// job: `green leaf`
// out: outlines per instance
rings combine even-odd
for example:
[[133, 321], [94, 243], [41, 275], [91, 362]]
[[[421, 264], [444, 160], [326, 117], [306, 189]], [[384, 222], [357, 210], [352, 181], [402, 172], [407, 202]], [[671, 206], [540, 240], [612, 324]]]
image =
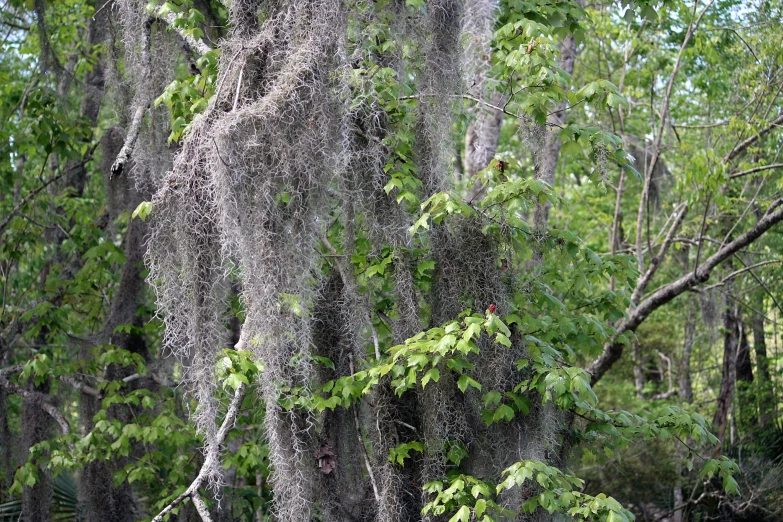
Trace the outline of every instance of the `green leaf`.
[[486, 504], [487, 504], [485, 499], [478, 499], [474, 507], [476, 518], [480, 518], [484, 513], [486, 510]]
[[481, 391], [481, 384], [476, 381], [470, 377], [466, 373], [460, 376], [457, 384], [459, 389], [464, 393], [467, 389], [469, 385]]
[[470, 517], [471, 511], [468, 506], [463, 505], [452, 518], [450, 518], [449, 522], [468, 522]]
[[148, 201], [142, 201], [136, 208], [133, 212], [131, 217], [134, 218], [139, 217], [142, 221], [146, 221], [147, 218], [151, 212], [153, 207], [152, 203]]

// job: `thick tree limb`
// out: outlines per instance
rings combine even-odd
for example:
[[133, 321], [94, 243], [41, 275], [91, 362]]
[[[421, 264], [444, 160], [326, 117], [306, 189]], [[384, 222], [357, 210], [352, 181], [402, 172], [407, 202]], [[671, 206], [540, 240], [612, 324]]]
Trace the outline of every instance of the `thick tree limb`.
[[153, 518], [151, 522], [162, 522], [163, 518], [186, 498], [191, 498], [203, 522], [211, 522], [210, 515], [203, 502], [198, 491], [208, 476], [210, 470], [214, 468], [219, 462], [221, 448], [229, 432], [233, 428], [246, 392], [246, 385], [240, 384], [235, 391], [234, 396], [222, 423], [212, 443], [208, 445], [204, 462], [197, 477], [191, 484], [188, 489], [163, 508], [159, 514]]
[[11, 393], [19, 395], [31, 401], [39, 407], [56, 421], [61, 427], [63, 434], [70, 434], [70, 426], [68, 421], [65, 417], [55, 406], [48, 402], [48, 396], [38, 392], [28, 391], [0, 376], [0, 385]]
[[654, 292], [633, 310], [629, 311], [628, 317], [619, 324], [615, 338], [605, 345], [602, 355], [588, 366], [587, 370], [592, 376], [591, 381], [594, 385], [612, 366], [621, 356], [625, 345], [618, 341], [618, 337], [627, 332], [633, 332], [653, 311], [666, 304], [684, 292], [691, 289], [708, 280], [713, 269], [731, 256], [752, 243], [773, 226], [783, 220], [783, 198], [775, 201], [754, 227], [733, 241], [725, 245], [695, 269], [679, 279], [660, 288]]

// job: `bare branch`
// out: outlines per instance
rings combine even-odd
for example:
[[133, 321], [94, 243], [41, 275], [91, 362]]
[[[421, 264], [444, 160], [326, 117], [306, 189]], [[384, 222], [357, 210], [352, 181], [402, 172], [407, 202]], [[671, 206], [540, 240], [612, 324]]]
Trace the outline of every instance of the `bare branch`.
[[646, 273], [641, 276], [633, 293], [631, 299], [634, 303], [638, 303], [646, 288], [659, 267], [662, 263], [668, 248], [672, 242], [675, 234], [681, 225], [688, 210], [687, 202], [675, 209], [676, 218], [659, 250], [657, 255], [651, 260], [651, 264]]
[[28, 391], [0, 376], [0, 385], [11, 393], [19, 395], [31, 401], [39, 407], [56, 421], [60, 425], [62, 432], [66, 435], [70, 433], [70, 426], [68, 421], [62, 413], [53, 405], [49, 402], [49, 397], [43, 393], [32, 391]]
[[141, 59], [143, 70], [143, 77], [140, 81], [138, 88], [136, 99], [134, 102], [135, 108], [131, 123], [124, 144], [111, 167], [110, 172], [110, 181], [121, 175], [126, 164], [129, 160], [134, 148], [139, 135], [142, 121], [151, 101], [149, 96], [146, 92], [151, 65], [150, 54], [151, 25], [152, 19], [149, 19], [143, 24], [141, 41], [142, 53]]
[[101, 398], [102, 394], [100, 391], [92, 387], [81, 382], [74, 378], [66, 376], [61, 376], [57, 379], [69, 385], [75, 389], [81, 392], [96, 398]]
[[779, 168], [783, 167], [783, 163], [778, 163], [769, 165], [756, 167], [742, 171], [734, 173], [729, 176], [729, 179], [734, 179], [738, 178], [758, 172], [773, 169]]
[[770, 260], [761, 262], [755, 264], [732, 272], [725, 277], [718, 283], [713, 284], [703, 288], [702, 290], [707, 290], [725, 285], [727, 282], [743, 273], [747, 272], [759, 267], [771, 264], [778, 264], [782, 262], [779, 260]]
[[246, 385], [240, 383], [235, 392], [223, 421], [212, 443], [208, 445], [204, 462], [198, 475], [190, 485], [187, 490], [177, 497], [161, 510], [159, 514], [153, 518], [151, 522], [162, 522], [163, 518], [186, 498], [191, 498], [203, 522], [212, 522], [209, 514], [198, 491], [206, 479], [209, 472], [219, 460], [221, 447], [229, 432], [233, 428], [246, 392]]
[[727, 163], [741, 154], [751, 145], [766, 135], [783, 122], [783, 113], [773, 120], [765, 127], [760, 130], [755, 134], [737, 145], [724, 157], [723, 162]]

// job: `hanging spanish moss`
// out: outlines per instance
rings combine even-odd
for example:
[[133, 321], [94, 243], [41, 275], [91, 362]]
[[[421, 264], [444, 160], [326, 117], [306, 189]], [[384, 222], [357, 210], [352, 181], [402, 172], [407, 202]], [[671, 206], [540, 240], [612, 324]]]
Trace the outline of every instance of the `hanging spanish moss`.
[[[246, 0], [230, 4], [231, 35], [222, 42], [216, 91], [205, 112], [194, 120], [155, 197], [147, 264], [165, 329], [165, 345], [183, 365], [183, 383], [197, 407], [191, 414], [209, 449], [214, 447], [218, 412], [215, 367], [220, 351], [228, 347], [229, 280], [239, 278], [245, 318], [239, 345], [253, 352], [266, 368], [259, 386], [265, 408], [265, 433], [270, 452], [276, 516], [281, 520], [417, 520], [424, 501], [419, 484], [445, 476], [448, 450], [456, 445], [470, 453], [468, 469], [495, 481], [509, 464], [523, 457], [540, 457], [549, 440], [517, 420], [501, 430], [488, 430], [481, 420], [481, 398], [476, 392], [461, 393], [449, 371], [423, 390], [396, 396], [386, 379], [378, 383], [364, 401], [319, 413], [281, 406], [331, 380], [356, 372], [381, 355], [378, 328], [390, 328], [389, 341], [399, 344], [428, 326], [453, 319], [468, 307], [480, 312], [491, 304], [507, 311], [513, 274], [500, 271], [501, 244], [465, 218], [435, 227], [427, 240], [437, 267], [431, 289], [425, 293], [416, 283], [417, 261], [408, 231], [414, 217], [385, 190], [395, 142], [410, 130], [421, 201], [448, 186], [453, 172], [453, 121], [466, 90], [483, 99], [488, 91], [488, 55], [496, 2], [434, 1], [417, 10], [395, 1], [383, 6], [334, 0], [254, 3]], [[512, 389], [514, 361], [525, 353], [521, 342], [511, 351], [483, 339], [475, 363], [486, 386], [503, 392]], [[391, 289], [372, 281], [360, 284], [351, 261], [360, 242], [371, 257], [390, 250]], [[388, 110], [375, 92], [375, 74], [388, 74], [391, 82], [413, 84], [416, 94], [407, 97], [412, 118], [406, 119]], [[387, 458], [396, 444], [421, 440], [427, 448], [420, 457], [402, 467]], [[149, 35], [148, 21], [134, 2], [127, 3], [126, 34]], [[136, 49], [139, 63], [149, 60], [149, 45], [144, 36], [129, 36], [126, 45]], [[216, 493], [223, 482], [217, 461], [206, 472]], [[374, 314], [378, 296], [387, 298], [393, 318]], [[538, 423], [551, 413], [540, 406], [533, 416]], [[148, 103], [144, 91], [138, 90], [133, 104]], [[145, 76], [143, 90], [158, 82]], [[149, 156], [137, 161], [154, 170]], [[327, 358], [334, 366], [327, 369], [317, 362]], [[397, 46], [380, 46], [384, 38]]]

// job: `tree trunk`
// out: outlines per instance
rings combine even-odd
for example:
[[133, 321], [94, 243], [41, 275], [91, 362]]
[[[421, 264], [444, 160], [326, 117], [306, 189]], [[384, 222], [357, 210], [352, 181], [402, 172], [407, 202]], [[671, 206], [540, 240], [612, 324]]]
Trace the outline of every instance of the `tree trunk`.
[[[503, 120], [503, 114], [501, 110], [478, 106], [477, 109], [478, 113], [476, 119], [469, 125], [466, 133], [464, 157], [465, 167], [464, 175], [468, 183], [480, 171], [488, 166], [495, 155], [500, 136]], [[481, 179], [476, 179], [470, 186], [465, 199], [469, 202], [477, 202], [483, 197], [485, 190]], [[490, 103], [495, 106], [502, 106], [504, 102], [503, 96], [496, 92], [490, 98]]]
[[694, 297], [689, 296], [686, 311], [684, 330], [683, 352], [682, 354], [679, 377], [680, 396], [683, 402], [690, 403], [693, 399], [693, 395], [690, 371], [691, 352], [695, 337], [696, 327], [696, 305]]
[[[753, 335], [753, 346], [756, 358], [756, 370], [758, 391], [759, 411], [759, 425], [766, 426], [770, 419], [774, 414], [775, 402], [773, 398], [772, 388], [767, 351], [765, 329], [765, 317], [757, 313], [753, 313], [751, 317], [751, 327]], [[754, 309], [764, 313], [764, 296], [761, 289], [754, 294]]]
[[[532, 150], [536, 168], [535, 177], [554, 188], [555, 176], [561, 145], [561, 140], [555, 130], [550, 130], [546, 125], [543, 130], [544, 134], [544, 143], [541, 151]], [[561, 44], [561, 68], [569, 75], [573, 73], [575, 61], [578, 53], [578, 47], [573, 35], [568, 35]], [[545, 204], [537, 203], [534, 210], [533, 219], [533, 229], [540, 231], [547, 229], [549, 210], [551, 205], [548, 200]], [[559, 129], [565, 121], [565, 110], [567, 106], [566, 101], [562, 101], [549, 118], [549, 123], [556, 125], [551, 129]], [[579, 6], [584, 6], [583, 0], [578, 0]]]
[[[725, 295], [724, 300], [723, 327], [724, 331], [722, 375], [719, 395], [717, 402], [717, 409], [713, 418], [713, 427], [720, 441], [724, 439], [728, 416], [734, 392], [736, 367], [736, 361], [740, 332], [739, 321], [736, 309], [729, 297]], [[729, 284], [728, 292], [734, 286]]]
[[[50, 513], [52, 496], [51, 477], [48, 471], [38, 468], [38, 481], [33, 487], [24, 487], [23, 492], [22, 521], [27, 522], [47, 522], [52, 519]], [[52, 435], [51, 431], [52, 421], [49, 415], [45, 413], [35, 399], [25, 397], [23, 401], [22, 420], [22, 437], [24, 448], [29, 448], [47, 439]], [[27, 386], [28, 391], [44, 394], [49, 394], [49, 384], [48, 380], [37, 386], [31, 380]]]

